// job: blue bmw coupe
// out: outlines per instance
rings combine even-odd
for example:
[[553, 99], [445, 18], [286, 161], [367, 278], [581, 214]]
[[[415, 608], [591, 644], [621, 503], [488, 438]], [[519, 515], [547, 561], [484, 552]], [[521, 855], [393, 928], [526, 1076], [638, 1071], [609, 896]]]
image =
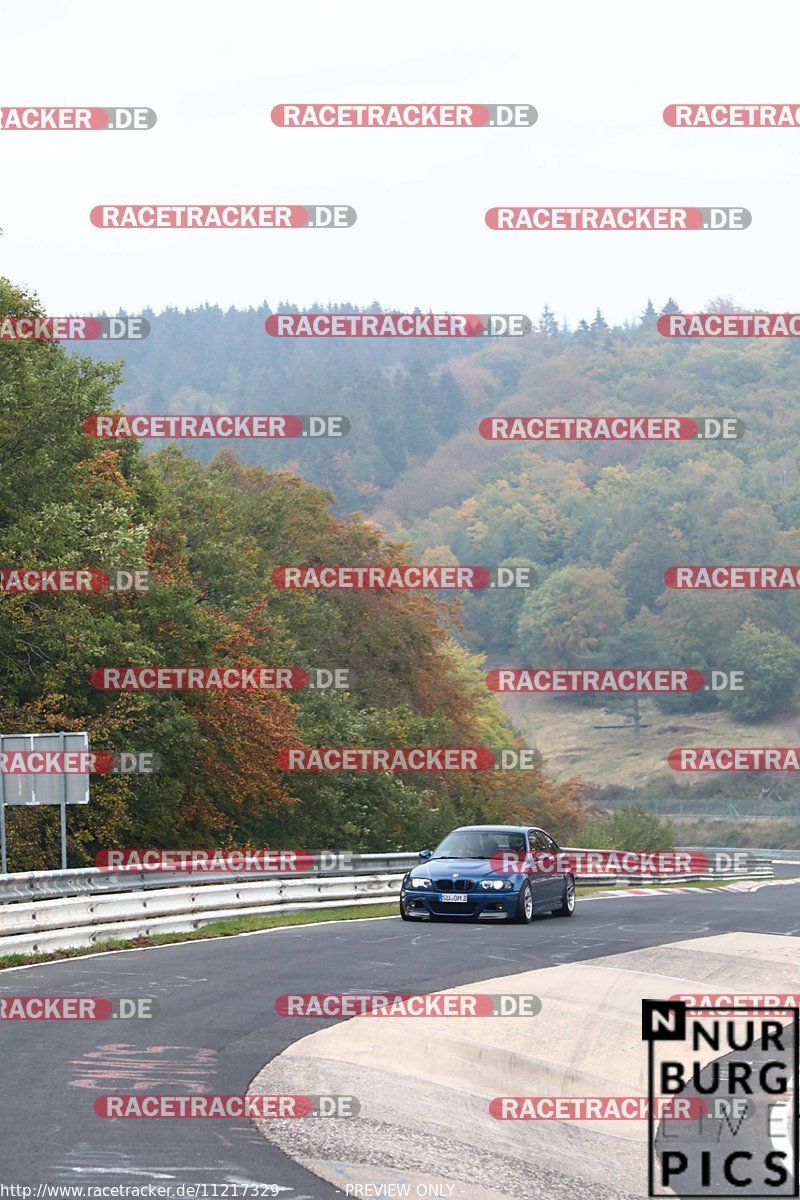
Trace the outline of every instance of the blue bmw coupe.
[[448, 834], [434, 851], [424, 850], [418, 855], [422, 862], [403, 877], [400, 898], [400, 915], [404, 920], [481, 919], [530, 923], [536, 914], [551, 912], [558, 916], [572, 917], [575, 907], [575, 878], [569, 871], [540, 871], [530, 865], [543, 855], [557, 867], [558, 861], [549, 857], [559, 855], [559, 846], [542, 829], [519, 826], [463, 826]]

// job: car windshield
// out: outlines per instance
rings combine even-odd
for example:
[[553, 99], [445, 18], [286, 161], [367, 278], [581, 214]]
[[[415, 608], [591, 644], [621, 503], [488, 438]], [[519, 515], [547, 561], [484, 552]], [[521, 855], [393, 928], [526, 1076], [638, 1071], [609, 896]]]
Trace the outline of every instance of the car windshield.
[[433, 858], [462, 858], [487, 859], [500, 852], [507, 851], [525, 853], [525, 836], [523, 832], [501, 830], [457, 830], [448, 835], [439, 845], [433, 853]]

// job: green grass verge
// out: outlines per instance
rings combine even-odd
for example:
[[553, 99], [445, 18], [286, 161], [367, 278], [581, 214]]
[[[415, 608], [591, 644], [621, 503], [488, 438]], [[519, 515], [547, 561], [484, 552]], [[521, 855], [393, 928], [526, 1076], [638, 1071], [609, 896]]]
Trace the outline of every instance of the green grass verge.
[[49, 962], [103, 952], [155, 946], [237, 934], [252, 931], [322, 922], [395, 915], [398, 905], [394, 902], [380, 904], [271, 914], [262, 916], [251, 916], [213, 921], [194, 931], [156, 934], [125, 940], [109, 940], [96, 943], [91, 946], [77, 947], [32, 954], [18, 953], [0, 956], [0, 969], [17, 966]]

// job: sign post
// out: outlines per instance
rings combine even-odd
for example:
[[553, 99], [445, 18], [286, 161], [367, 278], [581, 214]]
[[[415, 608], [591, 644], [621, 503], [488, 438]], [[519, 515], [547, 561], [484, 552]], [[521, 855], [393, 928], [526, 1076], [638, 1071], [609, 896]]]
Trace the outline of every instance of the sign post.
[[[60, 815], [61, 837], [61, 870], [67, 870], [67, 844], [66, 821], [67, 786], [67, 776], [63, 772], [60, 776]], [[62, 731], [59, 735], [59, 747], [62, 754], [65, 748], [65, 735]]]
[[56, 803], [60, 810], [61, 870], [67, 869], [67, 843], [66, 812], [68, 804], [84, 804], [89, 802], [89, 773], [82, 773], [18, 771], [13, 770], [13, 754], [82, 752], [88, 755], [88, 734], [84, 732], [62, 732], [54, 733], [0, 735], [0, 869], [7, 874], [7, 854], [5, 805], [37, 806]]
[[5, 802], [4, 773], [0, 771], [0, 871], [3, 875], [7, 873], [6, 823], [5, 822]]

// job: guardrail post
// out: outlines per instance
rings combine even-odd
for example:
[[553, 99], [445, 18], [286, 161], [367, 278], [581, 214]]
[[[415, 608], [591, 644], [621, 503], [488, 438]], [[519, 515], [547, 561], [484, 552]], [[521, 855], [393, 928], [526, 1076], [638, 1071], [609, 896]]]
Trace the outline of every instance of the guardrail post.
[[0, 869], [3, 875], [7, 873], [7, 855], [6, 836], [5, 803], [4, 772], [0, 771], [0, 860], [1, 864]]

